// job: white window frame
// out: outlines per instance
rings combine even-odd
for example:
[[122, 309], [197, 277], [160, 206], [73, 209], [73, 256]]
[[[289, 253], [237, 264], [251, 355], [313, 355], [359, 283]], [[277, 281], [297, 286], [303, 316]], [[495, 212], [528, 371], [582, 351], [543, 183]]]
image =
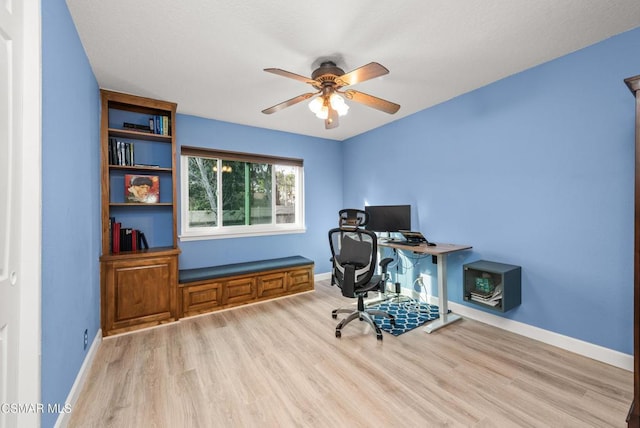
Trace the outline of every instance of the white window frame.
[[[200, 149], [198, 154], [189, 154], [184, 152], [180, 155], [181, 223], [181, 233], [179, 237], [181, 241], [187, 241], [217, 239], [258, 236], [300, 233], [306, 233], [304, 209], [304, 165], [295, 165], [295, 180], [296, 196], [295, 201], [296, 223], [277, 224], [274, 210], [271, 224], [222, 226], [222, 220], [223, 210], [218, 207], [222, 207], [222, 160], [235, 160], [231, 151], [229, 157], [225, 157], [224, 152], [211, 150], [211, 154], [207, 154], [207, 149]], [[217, 173], [217, 213], [218, 217], [217, 222], [218, 226], [212, 227], [189, 227], [189, 194], [188, 157], [203, 157], [217, 160], [218, 164]], [[288, 165], [284, 162], [278, 163], [278, 157], [267, 157], [260, 155], [255, 156], [271, 159], [267, 161], [261, 160], [260, 162], [275, 165]], [[272, 168], [273, 177], [272, 188], [273, 201], [275, 201], [276, 190], [275, 168]], [[246, 153], [248, 157], [253, 156]]]

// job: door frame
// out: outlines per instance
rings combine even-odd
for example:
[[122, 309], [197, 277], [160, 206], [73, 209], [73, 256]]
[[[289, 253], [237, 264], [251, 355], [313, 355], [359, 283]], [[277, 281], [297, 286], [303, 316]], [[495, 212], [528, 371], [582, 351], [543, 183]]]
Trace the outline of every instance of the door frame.
[[[42, 130], [42, 54], [41, 31], [42, 20], [40, 0], [20, 0], [23, 2], [24, 14], [23, 101], [22, 130], [23, 142], [16, 171], [23, 188], [22, 195], [29, 195], [21, 200], [22, 223], [18, 235], [21, 239], [20, 267], [22, 282], [20, 302], [19, 349], [18, 398], [20, 403], [41, 403], [41, 330], [42, 238], [42, 158], [41, 154]], [[40, 416], [36, 413], [22, 413], [18, 415], [18, 426], [40, 426]]]

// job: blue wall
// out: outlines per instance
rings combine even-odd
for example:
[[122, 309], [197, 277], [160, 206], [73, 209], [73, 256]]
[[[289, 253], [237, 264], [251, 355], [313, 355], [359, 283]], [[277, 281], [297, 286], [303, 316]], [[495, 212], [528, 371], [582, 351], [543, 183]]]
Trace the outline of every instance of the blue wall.
[[203, 147], [277, 156], [300, 158], [304, 159], [305, 203], [306, 233], [226, 239], [180, 242], [182, 253], [179, 260], [180, 268], [189, 268], [296, 255], [302, 255], [315, 261], [317, 273], [328, 272], [330, 268], [327, 231], [337, 224], [337, 213], [342, 207], [342, 172], [341, 143], [336, 141], [250, 127], [185, 115], [177, 115], [177, 140], [179, 145]]
[[[632, 355], [634, 126], [634, 98], [622, 80], [640, 72], [640, 28], [482, 88], [344, 142], [345, 157], [358, 153], [365, 161], [345, 169], [344, 178], [353, 185], [344, 189], [345, 205], [411, 203], [414, 211], [413, 228], [421, 230], [430, 240], [474, 245], [473, 251], [450, 256], [449, 299], [462, 303], [462, 263], [485, 259], [522, 266], [522, 305], [504, 315], [508, 318]], [[367, 162], [392, 168], [383, 175], [366, 167]], [[423, 260], [417, 269], [435, 274], [430, 258]]]
[[[49, 0], [41, 2], [42, 20], [42, 291], [42, 403], [64, 403], [86, 355], [83, 345], [83, 333], [86, 328], [91, 341], [99, 330], [100, 310], [99, 302], [100, 206], [99, 141], [99, 90], [64, 0]], [[59, 415], [42, 414], [42, 427], [52, 426]]]

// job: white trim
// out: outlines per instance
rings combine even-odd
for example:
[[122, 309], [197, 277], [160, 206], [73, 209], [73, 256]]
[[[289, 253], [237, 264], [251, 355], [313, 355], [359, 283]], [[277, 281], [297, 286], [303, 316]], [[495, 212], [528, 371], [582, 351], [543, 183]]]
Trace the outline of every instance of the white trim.
[[101, 329], [99, 329], [88, 351], [65, 402], [64, 405], [69, 406], [72, 410], [68, 413], [61, 412], [58, 417], [54, 426], [56, 428], [62, 428], [68, 425], [70, 416], [83, 388], [102, 340], [102, 336]]
[[[41, 198], [42, 186], [42, 164], [41, 160], [42, 136], [42, 81], [41, 4], [40, 0], [24, 0], [22, 4], [23, 21], [22, 36], [23, 40], [21, 74], [16, 81], [21, 81], [22, 105], [22, 121], [19, 132], [22, 138], [15, 173], [22, 187], [21, 193], [29, 196], [17, 199], [21, 205], [21, 213], [20, 230], [15, 234], [21, 238], [20, 268], [21, 277], [19, 334], [18, 401], [22, 403], [41, 403], [41, 295], [42, 269], [41, 262], [42, 244], [41, 240], [42, 220]], [[17, 418], [18, 426], [39, 426], [39, 415], [35, 413], [20, 413]]]
[[331, 272], [328, 272], [324, 273], [314, 274], [314, 277], [315, 281], [326, 280], [330, 280], [331, 278]]
[[181, 242], [204, 240], [235, 238], [243, 237], [264, 236], [273, 235], [306, 233], [306, 228], [297, 228], [285, 229], [273, 229], [262, 231], [256, 231], [258, 230], [243, 232], [219, 234], [212, 234], [192, 232], [180, 235], [179, 238]]
[[[447, 306], [455, 313], [463, 317], [487, 324], [538, 341], [626, 370], [633, 372], [633, 355], [627, 354], [560, 334], [479, 310], [462, 304], [449, 301]], [[316, 280], [330, 279], [331, 272], [314, 275]], [[438, 305], [438, 297], [429, 296], [428, 302]], [[402, 292], [408, 292], [404, 288]]]

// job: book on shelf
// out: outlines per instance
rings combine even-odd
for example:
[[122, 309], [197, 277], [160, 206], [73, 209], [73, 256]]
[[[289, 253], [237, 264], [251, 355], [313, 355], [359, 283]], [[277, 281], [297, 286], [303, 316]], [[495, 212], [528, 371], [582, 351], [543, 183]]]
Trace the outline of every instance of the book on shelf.
[[113, 229], [115, 221], [115, 217], [109, 217], [109, 222], [108, 229], [109, 233], [108, 235], [109, 243], [109, 252], [113, 252]]
[[170, 135], [170, 124], [169, 117], [165, 115], [155, 115], [149, 118], [149, 127], [152, 131], [155, 134], [167, 136]]
[[125, 122], [123, 124], [123, 128], [125, 129], [132, 130], [140, 132], [150, 133], [153, 131], [152, 130], [149, 125], [143, 125]]
[[112, 137], [113, 138], [109, 138], [108, 152], [110, 165], [128, 166], [132, 166], [135, 164], [134, 151], [134, 143], [128, 142], [124, 142]]
[[497, 306], [501, 303], [503, 295], [502, 290], [502, 285], [499, 285], [491, 292], [476, 289], [470, 291], [469, 296], [471, 300], [492, 306]]
[[136, 251], [149, 248], [147, 240], [144, 234], [139, 230], [131, 228], [123, 227], [120, 222], [116, 222], [115, 217], [110, 217], [110, 245], [111, 253], [116, 254], [125, 251]]
[[140, 232], [139, 234], [140, 242], [140, 247], [144, 249], [148, 249], [149, 247], [146, 237], [144, 233]]
[[120, 251], [120, 241], [121, 223], [115, 221], [115, 218], [113, 218], [112, 238], [113, 242], [112, 243], [112, 252], [115, 253], [119, 253]]

